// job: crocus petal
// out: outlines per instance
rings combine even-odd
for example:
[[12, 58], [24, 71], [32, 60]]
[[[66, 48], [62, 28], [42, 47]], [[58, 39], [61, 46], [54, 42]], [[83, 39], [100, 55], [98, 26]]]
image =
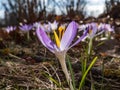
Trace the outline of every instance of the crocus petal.
[[92, 36], [96, 36], [94, 35], [96, 34], [98, 29], [97, 28], [97, 24], [96, 23], [92, 23], [92, 25], [93, 31]]
[[86, 38], [88, 32], [88, 28], [87, 30], [85, 30], [84, 34], [74, 43], [67, 49], [69, 49], [76, 45], [77, 44], [81, 41]]
[[82, 24], [84, 25], [78, 25], [78, 29], [80, 30], [78, 30], [79, 32], [85, 30], [86, 26], [87, 25]]
[[111, 26], [110, 24], [106, 24], [105, 27], [105, 29], [109, 31], [109, 32], [113, 32], [114, 30]]
[[36, 33], [39, 39], [45, 47], [49, 49], [50, 51], [54, 53], [56, 49], [57, 46], [55, 45], [47, 35], [44, 30], [42, 30], [39, 26], [36, 31]]
[[26, 25], [19, 26], [19, 29], [23, 31], [28, 31], [32, 29], [34, 27], [31, 25], [24, 24]]
[[30, 30], [34, 27], [31, 25], [29, 25], [28, 28]]
[[61, 51], [67, 49], [68, 48], [75, 37], [77, 32], [77, 26], [76, 22], [72, 21], [68, 26], [65, 32], [62, 37], [60, 45], [60, 49]]
[[91, 33], [88, 33], [88, 37], [90, 38], [94, 38], [95, 34], [96, 36], [97, 30], [97, 24], [95, 23], [91, 23], [91, 25], [90, 23], [88, 27], [89, 29], [90, 31], [91, 29]]
[[6, 29], [7, 34], [8, 33], [16, 29], [16, 26], [8, 26]]

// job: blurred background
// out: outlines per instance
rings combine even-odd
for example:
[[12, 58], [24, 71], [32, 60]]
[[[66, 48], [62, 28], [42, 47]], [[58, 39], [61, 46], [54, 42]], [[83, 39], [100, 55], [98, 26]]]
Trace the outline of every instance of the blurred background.
[[29, 23], [33, 23], [37, 21], [44, 21], [49, 20], [47, 21], [55, 20], [55, 19], [59, 21], [76, 20], [76, 21], [92, 19], [91, 20], [98, 18], [96, 19], [101, 19], [104, 21], [103, 19], [109, 18], [111, 20], [116, 20], [116, 22], [120, 21], [120, 0], [0, 0], [0, 27], [3, 27], [9, 25], [17, 25], [21, 22]]

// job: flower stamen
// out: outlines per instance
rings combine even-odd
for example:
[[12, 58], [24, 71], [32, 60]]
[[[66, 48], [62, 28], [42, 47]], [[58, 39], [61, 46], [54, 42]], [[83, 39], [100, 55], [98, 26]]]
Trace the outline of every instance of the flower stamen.
[[65, 27], [64, 29], [61, 25], [58, 30], [59, 32], [59, 39], [60, 41], [64, 33], [65, 29]]
[[57, 34], [54, 29], [53, 31], [55, 38], [56, 44], [59, 48], [60, 46], [60, 39], [59, 39]]

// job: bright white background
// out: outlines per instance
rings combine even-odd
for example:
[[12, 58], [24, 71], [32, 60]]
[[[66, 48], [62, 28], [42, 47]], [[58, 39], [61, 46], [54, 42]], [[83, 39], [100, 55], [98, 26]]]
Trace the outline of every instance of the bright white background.
[[[86, 0], [87, 4], [85, 8], [86, 13], [87, 11], [87, 16], [91, 15], [96, 17], [100, 14], [103, 13], [104, 7], [105, 9], [104, 4], [105, 0]], [[4, 9], [1, 4], [1, 3], [5, 2], [3, 3], [8, 3], [6, 1], [8, 0], [0, 0], [0, 18], [4, 18]], [[57, 12], [58, 14], [60, 13], [58, 12]]]

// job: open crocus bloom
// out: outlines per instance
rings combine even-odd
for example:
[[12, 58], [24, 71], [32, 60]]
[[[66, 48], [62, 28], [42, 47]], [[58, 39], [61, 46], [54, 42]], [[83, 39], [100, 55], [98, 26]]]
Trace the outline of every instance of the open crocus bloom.
[[[55, 30], [54, 29], [54, 34], [56, 42], [56, 44], [50, 39], [43, 28], [38, 27], [36, 31], [36, 33], [39, 39], [45, 47], [49, 49], [49, 50], [55, 54], [59, 61], [61, 65], [63, 71], [67, 80], [69, 87], [70, 85], [70, 90], [74, 90], [72, 84], [71, 78], [68, 72], [67, 67], [65, 61], [66, 52], [72, 47], [77, 44], [86, 36], [87, 32], [87, 29], [86, 31], [77, 41], [72, 44], [73, 41], [77, 33], [77, 28], [78, 28], [76, 23], [73, 21], [68, 25], [68, 26], [64, 33], [63, 34], [62, 36], [61, 34], [61, 38], [59, 38]], [[59, 33], [60, 31], [60, 34], [62, 29], [58, 30]]]
[[89, 35], [85, 36], [91, 39], [94, 38], [94, 37], [99, 35], [107, 31], [108, 32], [114, 32], [114, 29], [109, 25], [111, 24], [104, 24], [102, 23], [98, 25], [97, 23], [92, 23], [84, 25], [83, 29], [84, 28], [88, 28], [88, 34]]
[[[98, 24], [96, 23], [91, 23], [87, 24], [82, 28], [87, 28], [88, 32], [88, 33], [86, 37], [87, 39], [87, 37], [91, 39], [95, 37], [97, 35], [103, 32], [101, 29], [99, 32], [98, 28]], [[85, 30], [87, 29], [83, 29]]]
[[19, 26], [19, 29], [26, 32], [32, 29], [34, 27], [31, 25], [23, 24], [25, 25]]
[[87, 32], [87, 29], [86, 31], [83, 35], [83, 36], [80, 37], [77, 41], [72, 44], [73, 41], [77, 33], [77, 26], [76, 22], [72, 21], [68, 26], [66, 30], [62, 36], [61, 39], [59, 39], [57, 33], [54, 33], [56, 42], [56, 44], [49, 38], [45, 31], [46, 30], [41, 29], [43, 28], [38, 27], [36, 31], [37, 35], [39, 39], [45, 47], [49, 49], [50, 51], [54, 53], [59, 52], [64, 52], [65, 50], [65, 52], [72, 47], [77, 44], [86, 36]]

